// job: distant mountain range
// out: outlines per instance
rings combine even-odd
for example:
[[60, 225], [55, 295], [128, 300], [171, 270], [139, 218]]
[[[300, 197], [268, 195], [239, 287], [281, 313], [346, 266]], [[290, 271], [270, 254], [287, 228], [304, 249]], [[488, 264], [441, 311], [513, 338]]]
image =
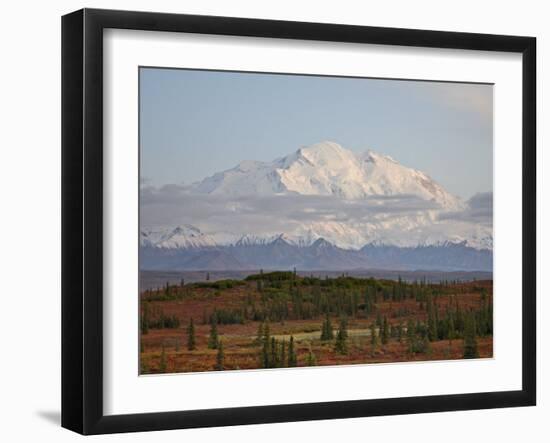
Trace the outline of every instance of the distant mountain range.
[[285, 269], [314, 270], [352, 270], [356, 269], [433, 270], [492, 271], [492, 251], [475, 249], [462, 243], [452, 243], [411, 247], [403, 247], [369, 244], [358, 250], [349, 250], [340, 248], [322, 239], [318, 239], [308, 246], [302, 246], [290, 243], [281, 236], [268, 243], [246, 243], [238, 242], [232, 245], [222, 246], [201, 246], [170, 248], [144, 246], [140, 248], [140, 269], [157, 270], [214, 270], [218, 271], [231, 270]]
[[[183, 189], [181, 195], [203, 200], [226, 198], [230, 204], [220, 229], [204, 228], [197, 223], [179, 223], [175, 226], [150, 227], [142, 226], [140, 233], [140, 265], [142, 269], [159, 270], [254, 270], [261, 269], [344, 270], [374, 268], [378, 269], [429, 270], [492, 270], [492, 205], [490, 211], [490, 223], [477, 223], [467, 218], [474, 212], [473, 203], [452, 195], [423, 172], [403, 166], [391, 158], [371, 151], [356, 153], [331, 142], [323, 142], [297, 151], [285, 157], [269, 162], [246, 161], [229, 170], [217, 173]], [[268, 205], [267, 209], [284, 222], [284, 229], [248, 222], [262, 211], [246, 202]], [[295, 205], [287, 212], [286, 202]]]

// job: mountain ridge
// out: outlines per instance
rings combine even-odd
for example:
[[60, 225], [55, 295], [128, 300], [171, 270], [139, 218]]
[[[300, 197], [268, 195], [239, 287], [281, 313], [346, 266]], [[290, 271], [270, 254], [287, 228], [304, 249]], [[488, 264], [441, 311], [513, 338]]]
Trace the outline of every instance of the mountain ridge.
[[301, 246], [287, 242], [281, 235], [268, 243], [258, 244], [240, 244], [182, 248], [178, 249], [146, 246], [140, 247], [140, 268], [152, 270], [201, 270], [206, 269], [222, 271], [226, 270], [265, 269], [283, 269], [318, 270], [322, 269], [345, 270], [377, 268], [375, 269], [434, 270], [461, 270], [492, 271], [492, 250], [479, 250], [468, 246], [464, 243], [448, 243], [440, 245], [427, 245], [412, 247], [404, 247], [368, 244], [357, 250], [348, 250], [340, 248], [323, 239], [318, 239], [309, 246]]
[[[200, 229], [194, 226], [188, 224], [159, 230], [145, 229], [140, 231], [140, 246], [169, 249], [175, 249], [204, 248], [220, 246], [259, 246], [269, 244], [280, 239], [292, 245], [302, 247], [308, 247], [320, 240], [341, 249], [350, 250], [359, 250], [367, 246], [382, 246], [403, 247], [426, 246], [443, 246], [459, 244], [479, 250], [492, 250], [492, 237], [484, 238], [474, 242], [467, 239], [457, 239], [453, 241], [448, 239], [430, 242], [420, 242], [414, 245], [404, 245], [378, 240], [367, 241], [362, 244], [357, 244], [353, 247], [346, 247], [326, 239], [322, 236], [313, 234], [310, 230], [305, 236], [293, 236], [283, 233], [256, 235], [245, 234], [241, 236], [237, 235], [230, 236], [224, 235], [222, 240], [217, 241], [214, 235], [202, 233]], [[186, 238], [185, 232], [191, 232], [190, 236]]]
[[232, 195], [230, 196], [291, 194], [310, 195], [330, 195], [349, 200], [358, 200], [374, 196], [413, 195], [427, 201], [432, 201], [441, 208], [449, 210], [459, 210], [464, 208], [464, 203], [460, 198], [449, 193], [439, 184], [422, 171], [404, 166], [392, 158], [369, 150], [363, 153], [355, 153], [334, 142], [326, 141], [303, 147], [288, 155], [270, 162], [244, 161], [232, 168], [214, 174], [189, 186], [189, 191], [197, 193]]

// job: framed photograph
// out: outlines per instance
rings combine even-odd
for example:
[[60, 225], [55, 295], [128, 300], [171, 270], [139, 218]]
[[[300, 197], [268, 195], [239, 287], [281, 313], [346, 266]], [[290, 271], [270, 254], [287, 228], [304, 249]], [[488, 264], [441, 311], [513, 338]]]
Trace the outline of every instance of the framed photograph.
[[536, 277], [535, 38], [236, 18], [84, 9], [62, 17], [62, 171], [63, 175], [62, 426], [83, 434], [93, 434], [536, 405]]

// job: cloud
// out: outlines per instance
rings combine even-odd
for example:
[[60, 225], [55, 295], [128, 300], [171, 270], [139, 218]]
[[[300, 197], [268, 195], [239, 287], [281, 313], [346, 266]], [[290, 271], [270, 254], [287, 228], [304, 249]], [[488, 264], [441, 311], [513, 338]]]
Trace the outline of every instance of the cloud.
[[191, 193], [188, 187], [177, 185], [170, 185], [160, 188], [149, 187], [142, 188], [140, 200], [140, 227], [156, 230], [169, 229], [179, 225], [190, 224], [221, 241], [234, 241], [244, 235], [269, 237], [283, 233], [295, 238], [323, 238], [343, 248], [358, 248], [372, 241], [407, 246], [448, 241], [460, 242], [468, 239], [484, 247], [491, 247], [492, 229], [492, 193], [477, 194], [468, 201], [464, 210], [453, 212], [442, 210], [433, 203], [411, 195], [389, 196], [377, 196], [360, 200], [344, 200], [329, 196], [313, 196], [294, 194], [281, 195], [236, 197]]
[[493, 220], [493, 192], [486, 192], [484, 193], [479, 193], [470, 198], [467, 202], [467, 206], [465, 210], [458, 212], [447, 212], [439, 214], [439, 220], [448, 220], [463, 221], [492, 226]]
[[375, 222], [388, 218], [414, 216], [438, 209], [435, 204], [411, 195], [373, 197], [361, 200], [344, 200], [329, 196], [312, 196], [295, 194], [264, 196], [229, 197], [216, 195], [190, 193], [186, 187], [175, 185], [171, 185], [160, 188], [146, 187], [141, 190], [140, 206], [142, 226], [152, 227], [171, 226], [186, 223], [197, 226], [205, 232], [226, 232], [254, 234], [269, 232], [287, 232], [294, 227], [323, 222], [333, 222], [353, 224]]
[[468, 112], [474, 112], [484, 118], [492, 120], [493, 114], [493, 85], [477, 84], [457, 83], [443, 84], [433, 84], [431, 89], [434, 99], [444, 104], [449, 107]]

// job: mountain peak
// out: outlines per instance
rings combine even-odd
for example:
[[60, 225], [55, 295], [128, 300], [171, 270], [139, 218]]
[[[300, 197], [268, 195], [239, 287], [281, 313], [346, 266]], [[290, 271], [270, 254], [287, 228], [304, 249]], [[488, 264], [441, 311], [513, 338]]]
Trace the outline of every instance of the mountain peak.
[[181, 234], [194, 236], [198, 236], [202, 235], [201, 231], [197, 228], [196, 227], [189, 224], [182, 224], [184, 225], [179, 225], [175, 227], [172, 231], [171, 235], [181, 235]]
[[399, 164], [399, 162], [394, 159], [390, 156], [381, 154], [370, 149], [369, 149], [362, 154], [358, 155], [364, 162], [368, 162], [375, 163], [379, 161], [388, 161], [395, 164]]
[[333, 165], [344, 160], [344, 161], [353, 155], [352, 151], [347, 150], [337, 143], [329, 141], [325, 141], [308, 146], [300, 148], [297, 152], [298, 155], [305, 158], [313, 165], [320, 166]]
[[161, 229], [157, 230], [147, 229], [140, 230], [140, 244], [143, 246], [149, 246], [168, 249], [191, 248], [196, 248], [211, 247], [215, 245], [214, 239], [200, 231], [198, 228], [189, 224], [183, 224], [171, 229]]
[[287, 234], [282, 233], [277, 236], [276, 237], [271, 244], [274, 245], [281, 245], [286, 246], [290, 245], [290, 244], [286, 235]]
[[462, 208], [463, 204], [459, 198], [452, 195], [427, 175], [419, 171], [402, 165], [392, 158], [370, 150], [364, 153], [357, 153], [347, 149], [332, 141], [325, 141], [302, 148], [289, 155], [270, 162], [246, 161], [240, 163], [234, 168], [217, 173], [190, 187], [191, 191], [209, 194], [218, 194], [232, 196], [289, 194], [331, 196], [347, 200], [359, 200], [374, 196], [415, 196], [423, 200], [436, 203], [440, 208], [457, 210]]
[[338, 154], [349, 150], [344, 148], [339, 144], [335, 142], [331, 141], [323, 141], [321, 142], [315, 143], [311, 145], [301, 147], [298, 151], [302, 153], [306, 153], [329, 154], [337, 153]]
[[335, 246], [323, 238], [319, 238], [310, 246], [315, 249], [333, 248]]
[[239, 171], [244, 173], [252, 171], [265, 165], [263, 162], [256, 161], [252, 160], [244, 160], [239, 163], [235, 169]]

